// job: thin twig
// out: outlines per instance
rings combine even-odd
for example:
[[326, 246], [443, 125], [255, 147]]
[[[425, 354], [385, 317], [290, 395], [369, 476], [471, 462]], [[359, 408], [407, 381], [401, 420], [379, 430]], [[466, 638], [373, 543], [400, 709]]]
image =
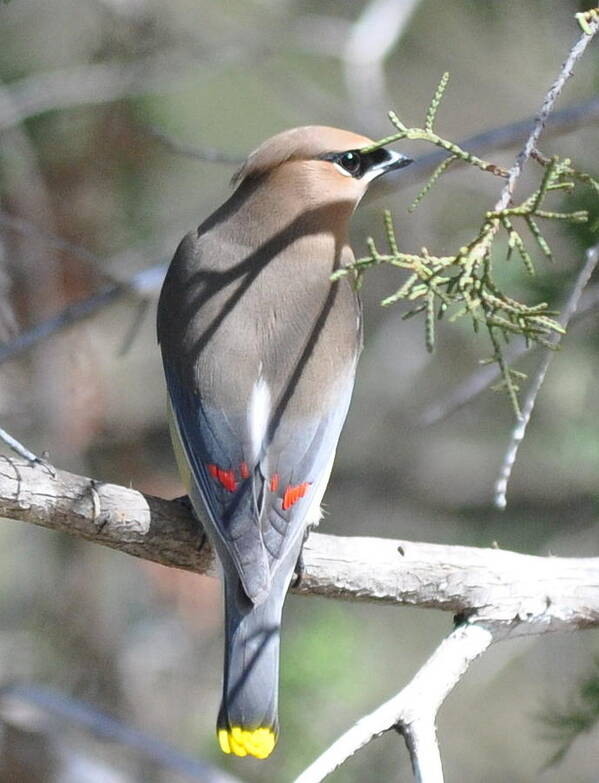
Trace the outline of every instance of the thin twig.
[[401, 722], [397, 727], [398, 731], [402, 734], [409, 752], [413, 770], [417, 783], [443, 783], [443, 772], [439, 744], [437, 740], [436, 729], [433, 715], [405, 723]]
[[[551, 113], [553, 107], [566, 81], [572, 74], [573, 68], [584, 52], [588, 44], [599, 28], [599, 20], [595, 20], [590, 26], [591, 33], [584, 32], [572, 48], [557, 77], [547, 93], [525, 144], [516, 159], [514, 166], [510, 169], [508, 179], [496, 204], [494, 211], [499, 212], [510, 206], [518, 178], [519, 178], [526, 162], [536, 150], [538, 140]], [[487, 235], [487, 242], [499, 228], [499, 221], [495, 219], [495, 223]], [[502, 479], [499, 478], [496, 503], [500, 503]], [[481, 243], [480, 254], [484, 252], [487, 243]], [[514, 438], [519, 431], [519, 427], [515, 426]], [[518, 418], [520, 423], [523, 419], [522, 412]], [[504, 463], [503, 476], [507, 463]], [[551, 361], [549, 357], [547, 364]]]
[[[543, 357], [528, 390], [522, 410], [522, 417], [512, 431], [511, 438], [502, 463], [499, 477], [495, 485], [495, 494], [494, 501], [496, 506], [501, 509], [505, 508], [507, 502], [506, 498], [507, 488], [520, 446], [525, 436], [538, 394], [544, 381], [551, 362], [556, 351], [545, 347]], [[561, 315], [559, 321], [565, 329], [576, 310], [582, 293], [599, 261], [599, 244], [587, 250], [586, 260], [578, 275]], [[561, 341], [561, 335], [555, 333], [550, 340], [555, 349]]]
[[15, 438], [3, 429], [0, 427], [0, 439], [11, 449], [17, 454], [31, 463], [42, 463], [41, 459], [27, 448]]
[[[572, 48], [556, 79], [545, 96], [539, 113], [536, 117], [530, 133], [513, 166], [509, 171], [507, 181], [494, 208], [493, 212], [500, 212], [511, 206], [517, 182], [523, 170], [525, 164], [537, 147], [537, 143], [555, 103], [560, 94], [563, 87], [572, 74], [575, 65], [583, 54], [592, 38], [599, 27], [599, 21], [592, 24], [592, 35], [584, 32]], [[482, 260], [486, 254], [501, 224], [500, 218], [495, 217], [489, 223], [489, 228], [475, 250], [471, 255]], [[519, 420], [523, 418], [518, 406], [514, 406]], [[504, 376], [507, 383], [510, 376]]]
[[[537, 118], [524, 146], [518, 155], [515, 164], [510, 170], [508, 180], [495, 207], [495, 211], [506, 209], [511, 204], [516, 184], [526, 162], [536, 149], [538, 140], [555, 103], [563, 87], [592, 38], [599, 28], [599, 19], [590, 24], [590, 33], [584, 32], [571, 50], [558, 75], [545, 97]], [[495, 505], [500, 508], [505, 508], [507, 487], [516, 458], [520, 444], [524, 438], [537, 395], [541, 387], [552, 358], [552, 350], [546, 349], [541, 365], [532, 383], [516, 425], [495, 487]], [[579, 275], [560, 319], [561, 326], [565, 328], [576, 309], [581, 293], [597, 263], [597, 251], [596, 247], [587, 253], [587, 260]], [[559, 345], [560, 335], [555, 333], [551, 339], [553, 346]]]
[[[576, 177], [576, 171], [569, 169], [569, 161], [560, 162], [557, 158], [550, 160], [538, 191], [520, 204], [513, 206], [514, 191], [525, 164], [533, 152], [546, 121], [560, 92], [599, 24], [596, 19], [590, 32], [584, 32], [572, 49], [557, 78], [548, 91], [526, 141], [510, 170], [506, 171], [487, 161], [475, 156], [432, 131], [437, 109], [447, 83], [447, 73], [443, 76], [428, 111], [424, 128], [408, 128], [392, 110], [388, 117], [395, 128], [395, 132], [364, 147], [362, 151], [366, 153], [403, 139], [427, 141], [461, 159], [507, 179], [493, 210], [486, 212], [483, 224], [473, 240], [465, 244], [448, 264], [459, 268], [457, 275], [438, 275], [446, 265], [443, 259], [424, 253], [415, 257], [391, 251], [389, 256], [378, 253], [371, 242], [370, 255], [353, 263], [348, 271], [361, 272], [373, 265], [384, 261], [413, 271], [409, 291], [402, 285], [401, 296], [412, 300], [425, 299], [427, 306], [420, 304], [410, 314], [426, 311], [426, 346], [431, 351], [434, 335], [433, 328], [437, 299], [442, 309], [457, 303], [461, 307], [452, 315], [451, 321], [468, 314], [476, 331], [480, 323], [485, 323], [493, 349], [493, 360], [501, 369], [502, 387], [508, 393], [517, 421], [522, 418], [519, 402], [518, 374], [507, 365], [500, 338], [522, 333], [529, 340], [547, 344], [547, 336], [554, 332], [563, 332], [563, 327], [546, 312], [547, 305], [543, 303], [530, 308], [504, 294], [493, 279], [491, 252], [498, 232], [503, 228], [507, 231], [510, 250], [516, 248], [528, 272], [534, 274], [532, 259], [520, 234], [510, 216], [523, 217], [543, 252], [550, 255], [550, 249], [533, 217], [576, 222], [587, 219], [586, 211], [559, 213], [542, 209], [544, 199], [549, 191], [572, 186], [571, 181], [562, 182], [564, 176]], [[425, 194], [442, 170], [438, 166], [416, 202]], [[595, 188], [599, 186], [590, 176], [584, 174], [584, 179]], [[397, 294], [382, 301], [384, 305], [399, 298]], [[436, 265], [431, 278], [431, 262]]]
[[567, 80], [571, 77], [575, 65], [585, 52], [586, 48], [599, 28], [599, 19], [590, 25], [591, 34], [584, 32], [572, 48], [557, 77], [544, 98], [540, 111], [535, 120], [533, 128], [523, 148], [518, 155], [514, 165], [510, 170], [508, 180], [502, 191], [501, 196], [495, 207], [496, 212], [509, 206], [512, 200], [516, 183], [522, 172], [525, 163], [536, 148], [538, 141], [553, 107]]

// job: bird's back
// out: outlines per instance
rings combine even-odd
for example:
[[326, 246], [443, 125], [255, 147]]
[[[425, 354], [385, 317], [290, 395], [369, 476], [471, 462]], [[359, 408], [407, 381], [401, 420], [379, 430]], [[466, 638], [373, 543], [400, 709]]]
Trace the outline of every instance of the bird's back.
[[[333, 231], [322, 231], [322, 224], [303, 215], [285, 223], [259, 243], [237, 225], [245, 216], [241, 207], [233, 205], [225, 220], [210, 218], [202, 228], [184, 238], [169, 271], [160, 300], [158, 329], [171, 395], [186, 394], [185, 402], [174, 405], [193, 474], [200, 478], [202, 499], [213, 521], [223, 557], [231, 557], [251, 598], [267, 590], [271, 573], [315, 512], [308, 500], [317, 493], [320, 478], [327, 472], [349, 404], [360, 337], [359, 303], [348, 281], [330, 282], [332, 271], [352, 258], [348, 245]], [[193, 464], [193, 454], [205, 455], [204, 464]]]

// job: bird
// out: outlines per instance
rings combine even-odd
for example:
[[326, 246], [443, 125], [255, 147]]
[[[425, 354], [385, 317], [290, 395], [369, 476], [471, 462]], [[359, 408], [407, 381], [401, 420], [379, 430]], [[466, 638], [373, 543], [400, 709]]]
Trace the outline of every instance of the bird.
[[234, 193], [196, 229], [186, 235], [178, 247], [165, 278], [158, 303], [157, 328], [167, 388], [170, 430], [177, 463], [193, 509], [201, 520], [220, 562], [224, 584], [225, 634], [223, 693], [217, 723], [217, 740], [224, 753], [265, 759], [272, 753], [278, 738], [279, 645], [282, 610], [307, 531], [318, 523], [340, 433], [349, 407], [362, 341], [361, 307], [355, 287], [346, 275], [332, 281], [333, 274], [354, 261], [348, 230], [350, 218], [373, 179], [413, 162], [406, 156], [383, 147], [367, 151], [373, 140], [346, 130], [314, 125], [289, 129], [271, 137], [249, 155], [233, 179]]

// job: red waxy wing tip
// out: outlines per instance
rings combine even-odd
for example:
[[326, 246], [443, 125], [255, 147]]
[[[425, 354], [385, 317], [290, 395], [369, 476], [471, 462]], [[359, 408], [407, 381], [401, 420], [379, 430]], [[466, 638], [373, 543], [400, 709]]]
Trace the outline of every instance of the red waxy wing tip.
[[218, 481], [227, 491], [234, 492], [237, 488], [237, 483], [234, 471], [232, 470], [225, 470], [214, 464], [208, 464], [207, 467], [210, 475]]
[[285, 490], [282, 505], [283, 510], [287, 510], [295, 503], [302, 498], [303, 498], [310, 486], [310, 482], [305, 482], [301, 484], [294, 486], [289, 485]]

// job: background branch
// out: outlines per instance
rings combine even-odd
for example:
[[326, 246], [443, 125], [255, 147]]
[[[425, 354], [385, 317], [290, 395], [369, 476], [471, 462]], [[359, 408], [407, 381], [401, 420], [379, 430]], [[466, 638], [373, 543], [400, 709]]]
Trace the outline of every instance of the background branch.
[[[20, 356], [55, 334], [94, 315], [125, 296], [130, 296], [142, 303], [153, 297], [157, 297], [168, 265], [162, 262], [142, 269], [123, 281], [104, 275], [108, 281], [95, 292], [79, 300], [66, 305], [61, 311], [24, 330], [0, 346], [0, 364]], [[104, 261], [83, 248], [41, 231], [27, 221], [18, 220], [0, 212], [0, 223], [27, 235], [39, 236], [44, 243], [75, 254], [77, 257], [93, 263], [97, 268], [126, 266], [133, 256], [142, 253], [146, 257], [159, 255], [155, 249], [138, 251], [131, 249]], [[175, 240], [169, 242], [165, 240], [164, 246], [176, 247]], [[124, 343], [131, 342], [128, 337]]]
[[[243, 783], [240, 779], [206, 762], [183, 753], [173, 746], [146, 732], [139, 730], [76, 698], [44, 687], [27, 684], [11, 684], [0, 687], [0, 718], [4, 730], [7, 718], [13, 717], [11, 724], [18, 723], [24, 732], [32, 727], [26, 724], [34, 723], [38, 734], [43, 728], [49, 742], [64, 743], [63, 756], [68, 744], [64, 737], [65, 727], [70, 724], [87, 731], [90, 735], [106, 742], [117, 742], [138, 753], [146, 759], [163, 769], [202, 783]], [[76, 780], [81, 783], [76, 769], [70, 772], [65, 768], [53, 778], [59, 781]], [[103, 780], [100, 769], [96, 778], [85, 778], [85, 783], [95, 780]], [[25, 722], [23, 705], [29, 708], [26, 712], [30, 720]], [[109, 780], [134, 780], [123, 776]], [[23, 767], [19, 764], [19, 772], [23, 774]], [[45, 721], [40, 720], [40, 715], [44, 715]], [[34, 779], [26, 776], [29, 781]]]
[[145, 126], [145, 130], [154, 138], [162, 144], [165, 148], [174, 153], [189, 158], [214, 163], [239, 166], [244, 162], [245, 158], [239, 155], [235, 155], [212, 147], [201, 147], [180, 141], [156, 126]]

